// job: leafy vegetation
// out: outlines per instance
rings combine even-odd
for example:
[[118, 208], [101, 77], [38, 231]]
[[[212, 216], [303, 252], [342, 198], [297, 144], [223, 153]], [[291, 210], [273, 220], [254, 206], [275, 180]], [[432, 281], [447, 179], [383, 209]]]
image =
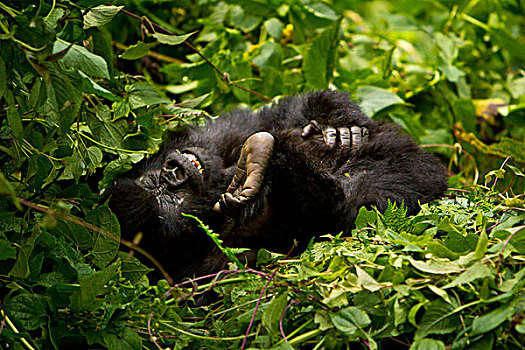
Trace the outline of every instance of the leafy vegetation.
[[[525, 145], [524, 6], [523, 0], [447, 1], [268, 0], [128, 1], [71, 1], [1, 0], [0, 13], [0, 344], [3, 348], [28, 349], [68, 348], [77, 343], [89, 348], [134, 349], [250, 348], [254, 349], [333, 348], [488, 349], [522, 349], [525, 342], [525, 219], [523, 170]], [[349, 91], [370, 117], [390, 119], [450, 164], [452, 189], [445, 198], [424, 207], [419, 215], [406, 218], [402, 209], [391, 206], [384, 215], [362, 209], [351, 237], [331, 236], [315, 240], [302, 255], [290, 258], [261, 250], [257, 270], [237, 266], [212, 276], [199, 276], [170, 287], [164, 279], [153, 286], [146, 277], [149, 269], [128, 252], [119, 252], [120, 227], [100, 193], [114, 178], [157, 150], [167, 132], [185, 123], [201, 123], [208, 117], [242, 104], [257, 107], [277, 97], [308, 90], [330, 88]], [[225, 254], [232, 256], [240, 250], [222, 246], [219, 236], [200, 223]], [[209, 306], [193, 307], [191, 302], [208, 296], [212, 290], [218, 295]], [[132, 243], [120, 240], [120, 245], [135, 249], [155, 261]]]

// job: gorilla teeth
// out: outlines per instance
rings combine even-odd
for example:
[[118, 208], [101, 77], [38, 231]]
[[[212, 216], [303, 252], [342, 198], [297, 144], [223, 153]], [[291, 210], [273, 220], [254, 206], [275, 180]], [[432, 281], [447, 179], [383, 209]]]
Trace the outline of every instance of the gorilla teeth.
[[193, 154], [189, 153], [182, 153], [182, 155], [192, 163], [202, 175], [203, 171], [204, 173], [204, 170], [200, 162], [197, 157]]

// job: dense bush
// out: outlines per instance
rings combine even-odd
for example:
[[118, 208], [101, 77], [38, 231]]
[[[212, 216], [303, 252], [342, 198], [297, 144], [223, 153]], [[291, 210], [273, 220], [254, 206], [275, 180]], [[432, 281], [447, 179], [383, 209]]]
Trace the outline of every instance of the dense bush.
[[[3, 0], [0, 4], [0, 347], [20, 349], [87, 347], [116, 349], [171, 348], [333, 349], [359, 346], [363, 348], [460, 349], [522, 349], [525, 342], [525, 219], [523, 166], [525, 162], [525, 76], [524, 5], [521, 0], [449, 1], [268, 0], [123, 1], [109, 5], [104, 1], [69, 1]], [[384, 215], [362, 209], [351, 237], [329, 236], [311, 243], [302, 255], [292, 258], [260, 250], [258, 269], [237, 269], [186, 281], [171, 288], [164, 279], [154, 286], [147, 279], [148, 268], [130, 254], [118, 251], [121, 244], [133, 248], [133, 243], [120, 240], [120, 226], [100, 195], [113, 179], [158, 149], [166, 134], [186, 123], [197, 123], [244, 103], [255, 108], [277, 97], [315, 89], [348, 90], [370, 117], [390, 119], [449, 164], [452, 189], [445, 198], [425, 207], [418, 216], [405, 218], [402, 209], [391, 207]], [[204, 307], [191, 307], [191, 300], [200, 300], [210, 289], [218, 293], [214, 303]], [[220, 245], [217, 235], [202, 227]]]

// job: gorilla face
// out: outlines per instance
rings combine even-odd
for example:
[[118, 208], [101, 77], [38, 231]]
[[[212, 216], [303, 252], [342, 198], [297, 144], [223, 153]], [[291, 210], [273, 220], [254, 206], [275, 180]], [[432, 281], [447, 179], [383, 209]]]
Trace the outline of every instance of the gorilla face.
[[181, 150], [174, 148], [166, 152], [159, 153], [155, 158], [146, 161], [129, 177], [116, 180], [110, 190], [110, 206], [117, 216], [121, 225], [121, 231], [126, 234], [141, 232], [147, 234], [149, 239], [153, 237], [176, 238], [180, 239], [191, 238], [195, 224], [192, 220], [182, 216], [181, 213], [196, 214], [203, 218], [212, 215], [213, 204], [220, 191], [218, 181], [225, 177], [219, 171], [221, 167], [220, 159], [203, 148], [189, 147]]

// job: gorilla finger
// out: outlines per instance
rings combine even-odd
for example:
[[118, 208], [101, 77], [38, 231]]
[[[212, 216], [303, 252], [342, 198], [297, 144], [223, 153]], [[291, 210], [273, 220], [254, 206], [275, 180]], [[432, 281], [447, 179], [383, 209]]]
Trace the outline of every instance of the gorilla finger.
[[242, 186], [242, 184], [246, 181], [247, 171], [237, 166], [236, 169], [234, 176], [231, 182], [226, 191], [226, 192], [231, 193], [233, 193]]
[[325, 142], [329, 147], [329, 148], [333, 148], [335, 146], [337, 138], [337, 132], [335, 128], [331, 127], [326, 127], [323, 131], [324, 140]]
[[301, 135], [304, 139], [305, 138], [310, 136], [321, 132], [321, 130], [317, 121], [315, 120], [311, 120], [309, 124], [305, 127], [304, 127]]
[[341, 146], [343, 149], [350, 148], [352, 143], [350, 130], [348, 128], [344, 127], [340, 128], [339, 129], [339, 133], [341, 142]]
[[218, 213], [221, 213], [226, 214], [228, 211], [227, 207], [226, 207], [224, 198], [224, 194], [221, 194], [219, 199], [215, 204], [213, 208], [214, 211]]
[[368, 141], [369, 136], [369, 132], [367, 128], [363, 127], [361, 131], [362, 131], [362, 142], [365, 143]]
[[352, 147], [359, 147], [362, 143], [362, 137], [361, 128], [357, 126], [353, 126], [351, 127], [352, 141]]
[[[242, 203], [235, 197], [230, 193], [224, 193], [226, 194], [221, 194], [221, 197], [218, 203], [219, 207], [219, 208], [218, 212], [223, 213], [223, 214], [228, 216], [233, 217], [237, 216], [241, 209], [242, 205]], [[214, 209], [215, 211], [215, 206]]]
[[266, 171], [269, 165], [273, 152], [274, 139], [272, 135], [268, 133], [261, 132], [251, 136], [247, 141], [246, 145], [249, 150], [246, 161], [246, 176], [242, 191], [239, 195], [239, 199], [242, 201], [248, 201], [255, 198], [259, 193], [264, 181]]
[[238, 210], [243, 204], [241, 200], [237, 197], [234, 196], [230, 193], [226, 193], [222, 195], [223, 199], [223, 201], [227, 206], [229, 208], [233, 210]]

